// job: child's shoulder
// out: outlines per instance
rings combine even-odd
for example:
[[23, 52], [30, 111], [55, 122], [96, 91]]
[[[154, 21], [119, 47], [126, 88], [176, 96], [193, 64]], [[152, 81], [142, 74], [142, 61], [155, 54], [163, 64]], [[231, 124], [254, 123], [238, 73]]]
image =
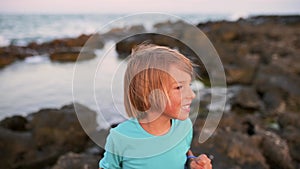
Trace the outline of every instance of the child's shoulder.
[[117, 127], [111, 129], [111, 133], [117, 133], [123, 135], [130, 136], [134, 136], [140, 133], [139, 129], [140, 131], [139, 125], [137, 120], [133, 118], [129, 118], [131, 119], [128, 119], [122, 122], [116, 126]]
[[128, 119], [120, 123], [115, 127], [112, 129], [119, 131], [125, 130], [129, 128], [135, 127], [137, 122], [136, 121], [136, 120], [131, 118], [129, 119]]

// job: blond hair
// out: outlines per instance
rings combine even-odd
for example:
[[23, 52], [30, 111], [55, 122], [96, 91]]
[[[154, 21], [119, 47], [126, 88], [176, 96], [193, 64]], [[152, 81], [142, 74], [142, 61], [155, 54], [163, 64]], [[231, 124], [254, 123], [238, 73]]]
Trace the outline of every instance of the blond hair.
[[143, 118], [146, 111], [163, 111], [165, 103], [170, 103], [168, 93], [171, 83], [172, 79], [171, 75], [167, 73], [171, 65], [175, 66], [179, 69], [191, 75], [191, 77], [193, 73], [193, 69], [191, 61], [183, 55], [177, 51], [164, 46], [159, 46], [151, 44], [141, 44], [134, 48], [131, 53], [125, 74], [124, 81], [124, 98], [125, 108], [127, 113], [129, 117]]

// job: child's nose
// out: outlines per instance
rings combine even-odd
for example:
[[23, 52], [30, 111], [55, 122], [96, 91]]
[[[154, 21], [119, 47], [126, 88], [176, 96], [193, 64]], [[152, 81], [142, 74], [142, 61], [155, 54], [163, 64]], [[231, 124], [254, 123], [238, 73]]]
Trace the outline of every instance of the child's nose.
[[190, 88], [189, 87], [188, 94], [189, 95], [187, 95], [189, 99], [194, 99], [196, 95], [195, 95], [194, 91]]

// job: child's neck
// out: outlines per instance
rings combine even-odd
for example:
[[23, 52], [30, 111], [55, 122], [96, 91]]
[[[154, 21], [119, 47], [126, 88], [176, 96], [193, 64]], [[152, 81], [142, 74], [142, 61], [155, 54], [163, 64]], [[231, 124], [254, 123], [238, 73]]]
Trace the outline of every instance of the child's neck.
[[166, 118], [162, 116], [161, 116], [154, 120], [149, 120], [146, 118], [142, 120], [139, 120], [139, 122], [142, 128], [147, 132], [151, 134], [156, 136], [160, 136], [165, 134], [169, 131], [171, 127], [171, 123], [172, 123], [170, 118]]

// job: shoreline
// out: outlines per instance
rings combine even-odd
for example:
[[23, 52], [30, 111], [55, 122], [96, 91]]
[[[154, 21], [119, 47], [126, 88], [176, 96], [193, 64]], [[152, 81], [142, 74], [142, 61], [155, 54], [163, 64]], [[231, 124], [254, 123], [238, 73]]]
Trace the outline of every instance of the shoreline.
[[[223, 21], [201, 23], [197, 25], [207, 35], [219, 54], [225, 70], [228, 89], [235, 92], [228, 100], [232, 108], [225, 111], [218, 127], [213, 136], [203, 144], [199, 144], [198, 139], [208, 111], [207, 106], [210, 102], [210, 94], [204, 95], [200, 103], [201, 114], [197, 118], [194, 124], [194, 135], [192, 149], [196, 154], [206, 152], [214, 155], [214, 168], [286, 168], [291, 169], [300, 167], [300, 153], [297, 148], [300, 142], [300, 127], [298, 122], [300, 118], [300, 66], [299, 56], [300, 48], [299, 30], [300, 26], [300, 15], [291, 17], [271, 16], [261, 16], [250, 19], [241, 19], [235, 22]], [[3, 168], [47, 168], [56, 169], [59, 165], [68, 164], [70, 169], [79, 164], [75, 162], [76, 158], [84, 159], [82, 165], [94, 166], [101, 157], [102, 150], [98, 149], [81, 130], [74, 113], [73, 105], [66, 105], [59, 109], [42, 109], [26, 117], [12, 117], [7, 122], [1, 121], [0, 129], [2, 134], [0, 138], [4, 143], [0, 149], [6, 152], [12, 152], [11, 156], [5, 155], [1, 157]], [[40, 52], [51, 49], [58, 52], [63, 59], [65, 52], [75, 52], [76, 47], [80, 47], [88, 35], [77, 37], [79, 38], [61, 39], [40, 45], [34, 43], [27, 46]], [[96, 44], [106, 44], [100, 37], [111, 39], [144, 30], [140, 25], [129, 28], [113, 30], [95, 39]], [[21, 50], [15, 57], [25, 59], [30, 52], [23, 48], [12, 48]], [[124, 40], [123, 47], [117, 51], [119, 55], [131, 48], [131, 44]], [[178, 23], [166, 22], [157, 26], [167, 25], [175, 28]], [[58, 122], [57, 119], [64, 119], [60, 122], [71, 122], [64, 125]], [[82, 105], [87, 112], [95, 113]], [[37, 158], [39, 153], [45, 158]], [[74, 62], [73, 58], [66, 62]], [[72, 126], [79, 130], [71, 130]], [[72, 136], [67, 131], [74, 132]], [[87, 161], [90, 157], [93, 161]], [[54, 151], [60, 152], [57, 155]]]

